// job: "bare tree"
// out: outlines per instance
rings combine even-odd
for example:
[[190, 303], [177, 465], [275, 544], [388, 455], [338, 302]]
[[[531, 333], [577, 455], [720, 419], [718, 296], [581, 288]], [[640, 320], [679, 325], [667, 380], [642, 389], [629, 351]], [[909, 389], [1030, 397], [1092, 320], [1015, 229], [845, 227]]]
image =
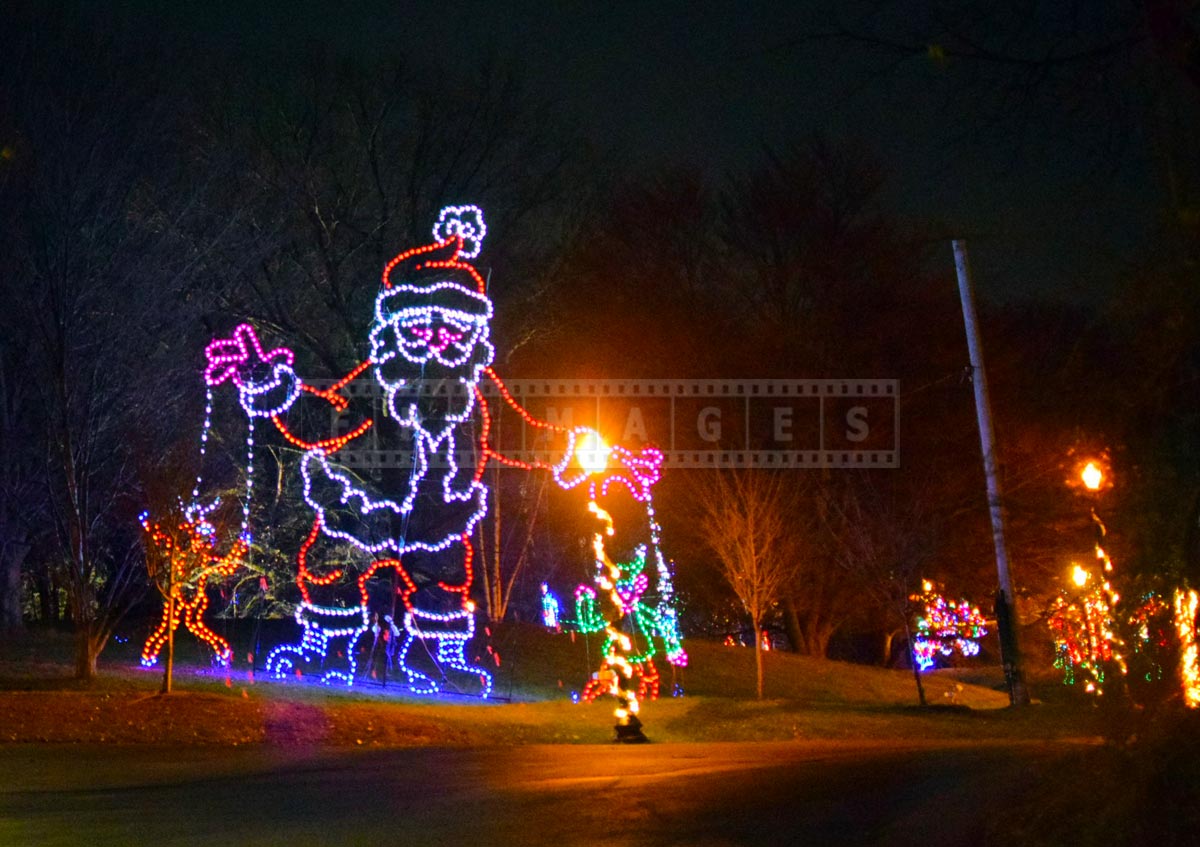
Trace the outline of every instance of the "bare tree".
[[1198, 30], [1190, 0], [1095, 0], [1047, 3], [1039, 0], [993, 3], [936, 0], [915, 13], [909, 5], [893, 0], [881, 0], [863, 5], [831, 4], [813, 16], [824, 21], [780, 42], [776, 49], [790, 50], [817, 43], [833, 44], [846, 53], [875, 57], [878, 77], [918, 75], [930, 90], [942, 90], [948, 109], [956, 102], [970, 102], [974, 115], [969, 132], [995, 140], [1006, 135], [1019, 147], [1029, 148], [1070, 133], [1078, 146], [1088, 145], [1109, 166], [1128, 146], [1139, 124], [1160, 119], [1159, 109], [1197, 100], [1200, 89], [1200, 60], [1185, 46], [1194, 42]]
[[693, 491], [699, 515], [698, 530], [704, 541], [716, 556], [721, 570], [750, 618], [754, 633], [756, 664], [756, 695], [763, 698], [764, 678], [762, 648], [762, 631], [764, 620], [782, 598], [785, 588], [797, 575], [797, 537], [804, 529], [796, 523], [795, 482], [783, 473], [749, 469], [697, 473]]
[[[501, 269], [493, 297], [519, 293], [526, 302], [536, 295], [563, 238], [572, 230], [572, 179], [580, 171], [578, 147], [565, 137], [553, 113], [527, 96], [515, 75], [489, 65], [469, 79], [457, 71], [428, 74], [395, 61], [364, 68], [312, 52], [295, 56], [295, 70], [283, 80], [239, 66], [229, 71], [227, 84], [208, 101], [203, 132], [214, 140], [210, 148], [239, 150], [236, 179], [228, 181], [223, 205], [240, 210], [234, 238], [225, 243], [218, 267], [226, 269], [217, 286], [219, 310], [273, 329], [332, 373], [341, 374], [364, 345], [382, 267], [404, 245], [425, 242], [439, 206], [472, 201], [484, 207], [491, 236], [485, 245], [487, 264]], [[501, 312], [501, 319], [516, 324], [497, 334], [518, 341], [530, 328]], [[527, 323], [534, 314], [528, 308], [517, 311]], [[500, 358], [507, 346], [500, 336]]]
[[817, 543], [818, 533], [805, 528], [804, 555], [797, 558], [797, 576], [784, 590], [782, 598], [784, 626], [793, 650], [799, 654], [825, 658], [834, 633], [861, 608], [861, 596], [857, 583], [837, 567], [834, 555]]
[[23, 567], [33, 548], [37, 519], [45, 515], [44, 490], [38, 485], [36, 452], [29, 447], [37, 441], [33, 430], [35, 389], [29, 370], [21, 366], [28, 335], [26, 329], [9, 312], [0, 317], [0, 334], [6, 340], [0, 352], [0, 444], [6, 445], [0, 452], [0, 633], [14, 633], [23, 627], [22, 577]]
[[863, 474], [841, 476], [835, 484], [824, 487], [826, 527], [835, 546], [837, 563], [860, 584], [884, 616], [884, 626], [891, 632], [901, 631], [905, 634], [920, 705], [926, 705], [926, 698], [917, 663], [914, 658], [911, 625], [914, 609], [912, 597], [918, 593], [923, 571], [930, 561], [936, 524], [928, 491], [904, 491], [895, 477], [881, 477], [880, 472]]
[[[11, 213], [0, 285], [27, 342], [22, 361], [36, 396], [28, 438], [7, 446], [34, 460], [54, 549], [46, 558], [59, 569], [77, 639], [76, 674], [87, 680], [95, 674], [97, 657], [129, 607], [145, 589], [138, 527], [138, 453], [161, 458], [172, 433], [162, 421], [162, 410], [185, 407], [186, 381], [177, 378], [184, 364], [166, 350], [170, 342], [184, 342], [195, 332], [195, 307], [178, 296], [183, 282], [202, 267], [203, 248], [182, 236], [184, 225], [203, 206], [205, 179], [193, 180], [180, 129], [189, 101], [161, 70], [170, 64], [147, 54], [125, 55], [103, 37], [48, 18], [35, 28], [15, 26], [0, 36], [0, 46], [11, 70], [4, 112], [14, 143], [5, 156], [6, 174], [0, 181], [0, 205]], [[6, 384], [6, 403], [15, 395]]]
[[[29, 326], [14, 309], [5, 309], [0, 314], [0, 436], [0, 518], [0, 633], [13, 633], [23, 626], [22, 569], [33, 548], [36, 519], [44, 515], [44, 489], [38, 482], [39, 455], [36, 446], [36, 386], [33, 371], [25, 364], [32, 340]], [[0, 134], [6, 141], [0, 144], [0, 198], [12, 198], [23, 189], [23, 175], [15, 165], [16, 152], [11, 141], [16, 135], [5, 116], [10, 110], [5, 95], [0, 91]], [[22, 272], [21, 264], [12, 249], [0, 250], [0, 292], [13, 292]], [[13, 234], [20, 225], [18, 203], [0, 201], [0, 231]]]
[[777, 154], [767, 150], [765, 161], [734, 181], [722, 197], [723, 213], [719, 230], [727, 253], [728, 270], [716, 280], [744, 322], [762, 339], [751, 351], [750, 367], [771, 367], [780, 375], [839, 373], [847, 366], [892, 365], [872, 328], [893, 333], [898, 317], [913, 308], [912, 300], [927, 283], [918, 266], [924, 247], [884, 210], [885, 173], [863, 149], [820, 138]]
[[502, 469], [495, 466], [489, 517], [480, 523], [478, 530], [480, 542], [479, 552], [486, 610], [489, 620], [500, 621], [505, 618], [518, 580], [531, 559], [534, 537], [545, 502], [550, 476], [544, 473], [533, 475], [521, 473], [519, 480], [503, 479]]

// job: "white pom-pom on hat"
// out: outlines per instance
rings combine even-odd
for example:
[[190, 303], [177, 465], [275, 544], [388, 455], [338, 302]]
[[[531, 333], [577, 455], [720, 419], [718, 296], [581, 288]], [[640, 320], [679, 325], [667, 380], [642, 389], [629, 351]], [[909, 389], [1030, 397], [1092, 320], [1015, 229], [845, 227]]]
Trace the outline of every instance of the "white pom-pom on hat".
[[473, 259], [479, 255], [482, 245], [482, 241], [487, 232], [481, 208], [473, 205], [445, 206], [440, 212], [438, 219], [433, 228], [433, 238], [440, 243], [459, 235], [463, 241], [463, 247], [459, 254], [461, 258]]

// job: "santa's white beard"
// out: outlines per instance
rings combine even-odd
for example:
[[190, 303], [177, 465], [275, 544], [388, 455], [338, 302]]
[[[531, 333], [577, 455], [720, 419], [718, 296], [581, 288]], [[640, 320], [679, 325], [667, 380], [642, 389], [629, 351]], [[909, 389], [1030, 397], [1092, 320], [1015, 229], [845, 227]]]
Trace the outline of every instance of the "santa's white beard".
[[425, 380], [404, 384], [394, 389], [389, 398], [391, 410], [397, 420], [436, 436], [469, 416], [473, 408], [474, 398], [474, 383], [465, 383], [460, 380], [447, 380], [443, 382], [432, 382]]

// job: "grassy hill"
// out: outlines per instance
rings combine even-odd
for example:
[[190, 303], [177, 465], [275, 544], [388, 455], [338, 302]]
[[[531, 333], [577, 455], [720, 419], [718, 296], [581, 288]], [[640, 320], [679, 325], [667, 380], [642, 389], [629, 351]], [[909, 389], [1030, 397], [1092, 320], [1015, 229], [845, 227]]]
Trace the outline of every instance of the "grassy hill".
[[[39, 636], [0, 646], [0, 741], [100, 741], [125, 743], [401, 745], [425, 744], [601, 743], [612, 738], [612, 702], [575, 705], [570, 694], [581, 689], [597, 662], [598, 639], [549, 633], [532, 626], [509, 626], [495, 633], [493, 643], [501, 658], [493, 701], [449, 695], [428, 698], [405, 695], [403, 685], [364, 681], [348, 691], [299, 680], [265, 683], [243, 664], [227, 671], [204, 666], [201, 653], [183, 637], [176, 695], [156, 697], [160, 673], [138, 669], [134, 644], [115, 645], [105, 656], [97, 684], [82, 690], [69, 679], [69, 644], [60, 638]], [[1005, 695], [989, 688], [958, 682], [952, 674], [936, 673], [925, 676], [931, 708], [919, 709], [911, 673], [775, 653], [766, 655], [766, 701], [754, 701], [754, 657], [751, 649], [691, 640], [687, 645], [691, 661], [679, 677], [687, 696], [672, 698], [669, 668], [664, 664], [663, 698], [643, 704], [642, 718], [653, 741], [868, 739], [878, 741], [1039, 738], [1091, 733], [1089, 711], [1066, 704], [1011, 711]]]
[[[881, 706], [917, 705], [917, 693], [911, 670], [894, 670], [811, 658], [773, 650], [765, 654], [765, 696], [769, 699], [786, 699], [812, 706], [860, 705]], [[521, 700], [554, 698], [556, 691], [580, 690], [598, 663], [601, 637], [551, 633], [540, 627], [514, 625], [497, 634], [494, 643], [503, 660], [496, 681], [497, 694], [505, 696], [510, 685], [513, 698]], [[755, 684], [754, 650], [693, 639], [686, 642], [690, 664], [675, 675], [688, 696], [754, 699]], [[976, 685], [959, 685], [952, 674], [932, 674], [924, 677], [929, 703], [955, 703], [979, 710], [1008, 706], [1007, 695]], [[657, 662], [663, 677], [663, 696], [669, 696], [672, 688], [672, 668], [663, 661]]]

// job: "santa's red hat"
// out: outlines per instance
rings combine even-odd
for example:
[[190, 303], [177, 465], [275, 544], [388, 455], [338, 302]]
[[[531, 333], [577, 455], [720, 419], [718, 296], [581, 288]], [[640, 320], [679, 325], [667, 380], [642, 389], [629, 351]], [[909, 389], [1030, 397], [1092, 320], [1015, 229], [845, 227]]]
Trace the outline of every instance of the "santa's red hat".
[[451, 206], [443, 208], [433, 229], [434, 242], [402, 252], [385, 265], [382, 276], [383, 289], [376, 308], [381, 318], [405, 310], [423, 308], [440, 308], [471, 315], [489, 316], [492, 308], [486, 296], [485, 281], [469, 260], [478, 256], [486, 230], [481, 209], [474, 206]]

